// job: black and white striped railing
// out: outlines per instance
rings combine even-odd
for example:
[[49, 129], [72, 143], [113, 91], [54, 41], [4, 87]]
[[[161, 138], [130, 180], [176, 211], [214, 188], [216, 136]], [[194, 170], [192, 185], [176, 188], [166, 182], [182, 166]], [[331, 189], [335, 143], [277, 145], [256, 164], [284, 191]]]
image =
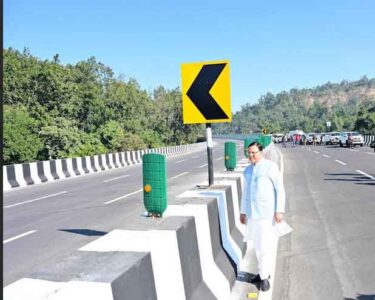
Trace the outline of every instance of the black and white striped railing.
[[90, 156], [43, 161], [28, 163], [9, 165], [3, 166], [3, 190], [6, 191], [15, 188], [63, 179], [72, 178], [77, 176], [119, 168], [142, 163], [142, 156], [146, 153], [159, 153], [164, 154], [167, 158], [188, 152], [201, 149], [207, 145], [204, 143], [191, 144], [142, 150], [102, 154]]
[[371, 141], [375, 140], [375, 136], [373, 135], [364, 135], [364, 143], [365, 145], [369, 145]]

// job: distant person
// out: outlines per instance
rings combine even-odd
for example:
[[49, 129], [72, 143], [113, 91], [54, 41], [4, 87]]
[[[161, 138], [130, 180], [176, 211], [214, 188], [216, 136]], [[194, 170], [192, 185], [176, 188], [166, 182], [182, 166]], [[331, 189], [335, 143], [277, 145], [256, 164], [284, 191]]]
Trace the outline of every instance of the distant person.
[[317, 138], [315, 134], [313, 134], [313, 145], [316, 146]]
[[284, 148], [288, 147], [286, 146], [287, 136], [285, 135], [283, 135], [282, 140], [282, 144], [283, 148]]
[[350, 149], [353, 149], [353, 137], [352, 133], [348, 133], [348, 145]]
[[269, 281], [272, 268], [272, 253], [275, 248], [277, 239], [273, 227], [275, 223], [280, 223], [283, 219], [283, 215], [285, 208], [285, 193], [282, 176], [276, 163], [263, 157], [263, 148], [261, 144], [254, 142], [247, 147], [250, 164], [244, 171], [245, 185], [244, 192], [242, 197], [241, 206], [240, 222], [247, 225], [247, 238], [254, 241], [254, 247], [258, 263], [258, 274], [249, 281], [252, 283], [260, 283], [260, 290], [267, 291], [270, 287]]
[[301, 135], [297, 134], [296, 137], [296, 145], [300, 145]]

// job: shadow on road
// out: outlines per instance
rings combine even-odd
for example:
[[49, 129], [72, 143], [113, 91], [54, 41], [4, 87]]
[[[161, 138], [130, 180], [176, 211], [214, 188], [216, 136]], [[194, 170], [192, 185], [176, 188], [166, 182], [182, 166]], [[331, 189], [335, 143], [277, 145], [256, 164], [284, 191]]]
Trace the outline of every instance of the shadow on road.
[[[330, 181], [340, 181], [355, 182], [355, 184], [366, 185], [375, 185], [375, 181], [363, 175], [361, 175], [357, 173], [325, 173], [326, 176], [336, 176], [333, 178], [326, 178], [323, 180]], [[336, 177], [339, 176], [341, 177]]]
[[359, 294], [361, 295], [356, 296], [358, 297], [354, 299], [355, 298], [344, 298], [344, 300], [375, 300], [375, 294], [369, 295]]
[[78, 234], [88, 236], [103, 236], [109, 232], [97, 231], [98, 230], [85, 229], [59, 229], [59, 231], [61, 231]]

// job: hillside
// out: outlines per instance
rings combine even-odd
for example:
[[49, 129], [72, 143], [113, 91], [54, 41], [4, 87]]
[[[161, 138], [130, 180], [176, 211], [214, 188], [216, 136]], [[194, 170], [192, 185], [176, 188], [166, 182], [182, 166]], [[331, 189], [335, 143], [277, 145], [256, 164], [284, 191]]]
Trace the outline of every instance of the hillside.
[[[234, 114], [232, 123], [213, 124], [215, 134], [234, 133], [246, 134], [259, 131], [266, 127], [269, 133], [284, 132], [295, 129], [301, 129], [308, 132], [316, 131], [339, 130], [351, 130], [355, 129], [365, 133], [371, 133], [375, 131], [375, 112], [369, 111], [375, 107], [375, 79], [369, 79], [365, 76], [359, 80], [351, 82], [347, 81], [343, 81], [340, 83], [328, 83], [309, 89], [292, 89], [288, 92], [284, 91], [277, 94], [268, 93], [260, 98], [257, 104], [247, 104], [242, 106], [240, 111]], [[327, 121], [331, 122], [331, 128], [326, 127]]]

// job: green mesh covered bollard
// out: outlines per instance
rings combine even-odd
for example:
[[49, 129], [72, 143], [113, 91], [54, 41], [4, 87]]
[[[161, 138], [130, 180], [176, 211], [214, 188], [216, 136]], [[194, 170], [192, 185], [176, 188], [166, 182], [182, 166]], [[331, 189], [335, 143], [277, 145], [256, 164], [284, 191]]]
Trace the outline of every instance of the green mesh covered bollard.
[[263, 147], [264, 148], [265, 148], [270, 145], [271, 141], [272, 141], [271, 136], [265, 135], [261, 135], [263, 136], [258, 137], [256, 141], [262, 145]]
[[154, 216], [161, 217], [167, 207], [167, 181], [166, 172], [165, 155], [153, 153], [143, 154], [143, 185], [144, 205], [150, 216]]
[[232, 171], [236, 168], [237, 160], [236, 143], [234, 142], [225, 142], [225, 167], [228, 171]]

